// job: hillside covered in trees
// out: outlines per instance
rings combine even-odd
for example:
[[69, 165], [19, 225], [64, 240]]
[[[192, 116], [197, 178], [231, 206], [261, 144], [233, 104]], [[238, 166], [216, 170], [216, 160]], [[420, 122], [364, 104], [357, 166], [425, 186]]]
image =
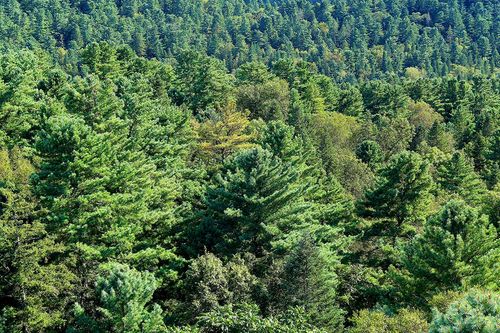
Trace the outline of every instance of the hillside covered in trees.
[[496, 333], [500, 331], [500, 154], [499, 1], [378, 0], [269, 1], [127, 0], [118, 1], [0, 0], [0, 275], [0, 333], [65, 332], [169, 333], [310, 332], [381, 333], [464, 332]]
[[0, 38], [3, 49], [22, 47], [41, 48], [48, 51], [62, 63], [73, 67], [79, 48], [92, 42], [105, 41], [130, 45], [138, 55], [165, 59], [178, 54], [182, 49], [193, 48], [223, 61], [228, 69], [234, 70], [247, 61], [260, 61], [269, 64], [283, 57], [297, 57], [315, 64], [321, 73], [334, 77], [336, 81], [354, 81], [358, 79], [388, 78], [405, 75], [409, 67], [411, 75], [426, 74], [432, 76], [441, 76], [453, 72], [463, 75], [497, 72], [500, 60], [500, 50], [497, 39], [500, 34], [500, 2], [493, 0], [473, 1], [463, 0], [208, 0], [0, 0]]

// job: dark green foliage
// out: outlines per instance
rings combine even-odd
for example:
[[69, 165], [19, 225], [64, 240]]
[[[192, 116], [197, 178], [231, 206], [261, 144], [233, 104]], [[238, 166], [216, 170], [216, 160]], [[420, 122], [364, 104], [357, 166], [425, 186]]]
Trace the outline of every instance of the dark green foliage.
[[225, 105], [230, 96], [229, 95], [231, 88], [231, 76], [227, 75], [222, 63], [212, 58], [208, 57], [196, 52], [189, 52], [186, 51], [177, 58], [178, 62], [176, 68], [177, 77], [174, 96], [179, 104], [186, 104], [196, 113], [202, 113], [207, 110], [220, 108]]
[[373, 188], [367, 191], [363, 200], [359, 202], [358, 209], [360, 215], [368, 220], [366, 224], [361, 226], [363, 241], [357, 251], [360, 260], [370, 266], [385, 270], [392, 264], [398, 264], [401, 258], [399, 243], [408, 241], [415, 233], [428, 214], [431, 197], [430, 191], [434, 185], [429, 170], [429, 165], [417, 153], [404, 152], [394, 156], [386, 166], [378, 171], [376, 183]]
[[37, 127], [40, 120], [40, 112], [43, 104], [40, 100], [40, 95], [37, 86], [42, 79], [44, 73], [47, 69], [47, 64], [44, 60], [32, 53], [25, 51], [23, 52], [10, 52], [3, 54], [0, 58], [0, 144], [11, 146], [16, 145], [24, 147], [28, 144], [32, 144], [34, 137], [34, 129]]
[[344, 114], [351, 116], [360, 116], [364, 109], [363, 98], [359, 90], [355, 87], [349, 85], [345, 89], [341, 90], [338, 102], [338, 111]]
[[282, 162], [278, 157], [274, 156], [268, 151], [259, 148], [244, 151], [227, 162], [220, 174], [215, 177], [215, 185], [208, 188], [205, 201], [207, 208], [197, 229], [197, 233], [200, 241], [207, 249], [221, 255], [230, 255], [240, 252], [249, 252], [259, 256], [272, 249], [272, 242], [285, 238], [289, 232], [303, 224], [307, 218], [307, 213], [312, 205], [303, 200], [309, 184], [302, 182], [304, 170], [293, 163]]
[[337, 305], [338, 294], [336, 295], [338, 280], [334, 269], [338, 264], [334, 253], [326, 247], [320, 247], [315, 244], [311, 236], [306, 234], [292, 250], [285, 260], [278, 293], [275, 297], [274, 302], [279, 301], [275, 306], [276, 308], [295, 306], [303, 308], [305, 312], [310, 318], [311, 323], [320, 327], [325, 327], [329, 331], [337, 331], [341, 328], [343, 319], [342, 312]]
[[395, 156], [386, 167], [380, 170], [375, 187], [367, 192], [360, 211], [361, 215], [370, 218], [378, 218], [393, 219], [400, 225], [406, 222], [417, 222], [426, 216], [426, 208], [429, 203], [430, 195], [430, 190], [433, 184], [428, 165], [417, 153], [404, 152]]
[[371, 115], [375, 116], [393, 114], [397, 113], [407, 106], [408, 99], [402, 87], [397, 85], [392, 85], [388, 83], [383, 83], [378, 81], [374, 81], [361, 86], [361, 91], [366, 109]]
[[437, 169], [437, 183], [446, 191], [452, 194], [455, 194], [462, 198], [471, 204], [478, 204], [484, 194], [486, 189], [484, 184], [475, 171], [473, 166], [461, 152], [455, 152], [451, 158], [440, 165]]
[[375, 168], [382, 162], [384, 158], [383, 153], [380, 147], [380, 145], [375, 142], [370, 140], [366, 140], [361, 143], [356, 150], [356, 154], [359, 159], [370, 166], [371, 168]]
[[314, 62], [322, 73], [343, 80], [364, 79], [399, 76], [413, 77], [446, 75], [451, 72], [464, 76], [470, 73], [469, 68], [486, 73], [494, 73], [499, 61], [498, 36], [498, 7], [495, 1], [419, 1], [386, 0], [377, 2], [333, 0], [315, 1], [292, 0], [288, 1], [243, 1], [237, 0], [201, 2], [188, 0], [143, 2], [134, 0], [118, 1], [99, 0], [32, 2], [17, 0], [3, 3], [0, 18], [3, 28], [0, 33], [0, 47], [4, 49], [30, 46], [48, 50], [57, 61], [71, 68], [75, 68], [71, 61], [80, 47], [103, 40], [119, 44], [128, 44], [138, 55], [163, 59], [183, 49], [189, 48], [219, 58], [233, 71], [244, 62], [261, 60], [268, 63], [284, 56], [301, 58]]

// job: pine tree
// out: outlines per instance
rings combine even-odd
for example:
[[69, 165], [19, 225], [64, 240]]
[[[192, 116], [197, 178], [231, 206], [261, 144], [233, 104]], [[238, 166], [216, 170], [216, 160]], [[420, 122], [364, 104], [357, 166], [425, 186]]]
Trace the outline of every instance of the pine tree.
[[479, 214], [477, 210], [472, 208], [461, 201], [450, 201], [442, 210], [428, 220], [421, 235], [419, 235], [406, 246], [403, 258], [404, 273], [407, 277], [400, 280], [404, 300], [423, 306], [434, 295], [445, 290], [456, 290], [476, 285], [492, 288], [498, 288], [498, 268], [495, 268], [495, 261], [490, 259], [499, 257], [497, 233], [494, 226], [489, 223], [487, 217]]
[[227, 104], [232, 90], [232, 78], [227, 73], [221, 62], [195, 52], [184, 52], [177, 59], [178, 63], [176, 67], [177, 81], [174, 95], [176, 101], [180, 104], [186, 104], [196, 114], [202, 113], [208, 109], [217, 109]]
[[152, 273], [139, 271], [132, 269], [126, 265], [115, 263], [108, 263], [102, 267], [102, 272], [97, 279], [96, 288], [96, 293], [99, 299], [98, 308], [88, 313], [95, 313], [96, 317], [92, 318], [79, 304], [75, 304], [75, 326], [72, 330], [77, 332], [100, 331], [110, 331], [124, 333], [151, 333], [164, 332], [166, 328], [163, 321], [163, 312], [159, 304], [150, 304], [154, 293], [159, 284]]
[[405, 152], [393, 157], [386, 167], [379, 170], [376, 182], [373, 188], [367, 191], [364, 198], [359, 204], [359, 213], [362, 217], [370, 219], [369, 224], [364, 228], [364, 234], [362, 238], [362, 247], [359, 254], [372, 266], [387, 268], [392, 264], [396, 264], [400, 259], [399, 242], [408, 240], [416, 231], [416, 227], [422, 224], [428, 213], [431, 196], [430, 191], [434, 185], [429, 170], [429, 165], [416, 153]]
[[134, 17], [136, 14], [137, 16], [138, 8], [138, 4], [136, 0], [123, 0], [121, 3], [121, 14], [125, 16]]
[[451, 158], [440, 165], [437, 169], [437, 183], [448, 193], [458, 195], [470, 204], [478, 204], [481, 200], [485, 192], [486, 188], [484, 184], [475, 171], [473, 166], [462, 152], [455, 152]]
[[145, 39], [143, 34], [142, 31], [136, 31], [133, 36], [132, 43], [132, 47], [137, 54], [138, 55], [142, 57], [146, 55], [147, 47]]
[[341, 90], [338, 103], [338, 112], [351, 116], [357, 116], [361, 115], [364, 110], [363, 99], [361, 94], [358, 89], [352, 86], [348, 86], [347, 89]]
[[382, 162], [384, 158], [382, 150], [379, 144], [373, 141], [369, 140], [365, 140], [357, 147], [356, 154], [359, 159], [370, 166], [372, 169], [376, 169], [381, 162]]
[[475, 128], [475, 122], [474, 116], [468, 108], [464, 107], [460, 107], [452, 111], [450, 122], [451, 126], [458, 148], [463, 148], [472, 138], [474, 134]]
[[320, 247], [316, 245], [311, 235], [305, 234], [286, 258], [285, 261], [280, 283], [280, 292], [274, 300], [281, 307], [285, 307], [296, 306], [304, 308], [305, 312], [310, 318], [310, 323], [328, 330], [334, 332], [341, 328], [343, 323], [343, 314], [337, 304], [337, 293], [338, 279], [335, 272], [335, 267], [339, 265], [336, 255], [325, 247]]
[[281, 121], [269, 121], [260, 128], [257, 129], [258, 136], [256, 142], [263, 148], [271, 152], [275, 156], [286, 162], [290, 162], [302, 153], [303, 149], [301, 140], [295, 137], [295, 133], [294, 128]]
[[458, 328], [463, 332], [481, 332], [488, 333], [498, 331], [498, 323], [500, 320], [500, 298], [497, 293], [477, 290], [473, 290], [463, 296], [463, 298], [451, 304], [445, 313], [434, 313], [433, 319], [431, 323], [429, 333], [435, 333], [453, 330]]
[[394, 115], [406, 107], [408, 103], [408, 99], [402, 87], [397, 85], [392, 85], [378, 81], [373, 81], [361, 86], [361, 92], [366, 109], [373, 115]]
[[22, 147], [33, 144], [37, 123], [41, 117], [42, 101], [37, 87], [42, 79], [43, 72], [47, 70], [47, 59], [35, 56], [35, 54], [29, 51], [21, 52], [7, 52], [0, 57], [0, 144], [11, 146], [17, 145]]
[[80, 117], [64, 115], [50, 118], [45, 125], [38, 141], [37, 148], [43, 162], [34, 178], [35, 192], [46, 210], [45, 216], [49, 229], [87, 257], [97, 261], [121, 257], [145, 268], [160, 263], [155, 259], [151, 260], [152, 251], [169, 262], [173, 257], [169, 247], [167, 234], [173, 223], [173, 204], [172, 189], [143, 153], [132, 148], [123, 124], [114, 117], [94, 124], [103, 133], [98, 133], [88, 127]]
[[256, 148], [241, 152], [225, 164], [221, 172], [215, 179], [215, 184], [207, 189], [205, 201], [207, 208], [203, 215], [203, 219], [197, 227], [197, 233], [199, 240], [199, 246], [204, 246], [209, 250], [227, 256], [239, 252], [249, 252], [259, 256], [272, 249], [272, 242], [281, 238], [285, 238], [288, 232], [304, 223], [305, 214], [309, 209], [310, 205], [304, 201], [304, 196], [307, 192], [308, 184], [300, 181], [305, 170], [296, 168], [293, 164], [283, 162], [266, 150]]
[[119, 65], [115, 48], [106, 43], [93, 43], [86, 47], [81, 56], [82, 62], [90, 71], [101, 79], [108, 78], [114, 78], [120, 74], [122, 70]]
[[489, 183], [492, 187], [500, 183], [500, 129], [493, 134], [489, 141], [489, 145], [486, 156], [488, 160], [487, 171], [487, 178]]
[[432, 179], [429, 172], [429, 166], [417, 153], [404, 152], [392, 158], [388, 165], [380, 170], [375, 187], [367, 192], [365, 198], [362, 203], [360, 213], [365, 217], [373, 218], [394, 219], [398, 226], [408, 222], [413, 223], [417, 222], [426, 216], [426, 207], [429, 202], [430, 196], [429, 192], [433, 185]]
[[29, 184], [29, 177], [34, 170], [33, 166], [23, 155], [23, 151], [18, 148], [9, 151], [0, 149], [0, 199], [0, 230], [0, 299], [4, 310], [6, 332], [31, 332], [57, 330], [64, 326], [67, 319], [68, 306], [72, 301], [76, 276], [67, 268], [72, 264], [62, 256], [67, 249], [65, 244], [57, 240], [54, 236], [47, 232], [45, 225], [37, 217], [37, 202], [30, 191]]

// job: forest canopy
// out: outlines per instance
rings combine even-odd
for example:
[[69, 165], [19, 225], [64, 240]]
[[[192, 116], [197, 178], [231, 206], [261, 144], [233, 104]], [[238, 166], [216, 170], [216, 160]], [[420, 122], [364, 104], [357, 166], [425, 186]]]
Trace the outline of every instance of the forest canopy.
[[381, 0], [200, 1], [0, 0], [0, 285], [0, 332], [118, 332], [122, 333], [227, 332], [344, 332], [348, 333], [465, 332], [495, 333], [500, 329], [500, 81], [498, 77], [499, 3], [495, 1]]
[[283, 58], [298, 58], [314, 63], [321, 73], [334, 77], [336, 81], [349, 81], [403, 76], [416, 77], [426, 76], [439, 77], [452, 72], [462, 75], [498, 73], [500, 54], [498, 39], [500, 32], [500, 4], [493, 0], [474, 1], [460, 0], [227, 0], [73, 0], [2, 0], [0, 8], [0, 49], [25, 48], [40, 48], [46, 50], [60, 62], [70, 67], [75, 65], [76, 51], [93, 42], [105, 41], [130, 45], [138, 55], [166, 59], [185, 49], [194, 49], [222, 60], [227, 68], [233, 71], [246, 62], [257, 61], [269, 64]]

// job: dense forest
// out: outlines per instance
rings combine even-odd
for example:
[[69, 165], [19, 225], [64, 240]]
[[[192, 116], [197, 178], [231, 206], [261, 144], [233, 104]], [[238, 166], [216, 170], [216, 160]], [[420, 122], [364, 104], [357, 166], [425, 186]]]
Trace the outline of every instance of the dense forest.
[[269, 64], [284, 57], [300, 58], [315, 64], [321, 73], [334, 77], [338, 82], [423, 74], [438, 77], [452, 72], [462, 75], [497, 73], [500, 60], [500, 48], [497, 39], [500, 34], [500, 3], [496, 0], [293, 0], [69, 0], [0, 0], [0, 50], [16, 47], [42, 48], [69, 67], [75, 66], [78, 50], [89, 43], [104, 41], [130, 45], [138, 55], [166, 59], [187, 48], [193, 48], [223, 61], [231, 72], [248, 61], [259, 61]]
[[143, 0], [0, 0], [0, 333], [70, 332], [165, 333], [299, 333], [303, 332], [390, 333], [500, 333], [500, 88], [499, 67], [500, 5], [499, 1], [435, 0]]

